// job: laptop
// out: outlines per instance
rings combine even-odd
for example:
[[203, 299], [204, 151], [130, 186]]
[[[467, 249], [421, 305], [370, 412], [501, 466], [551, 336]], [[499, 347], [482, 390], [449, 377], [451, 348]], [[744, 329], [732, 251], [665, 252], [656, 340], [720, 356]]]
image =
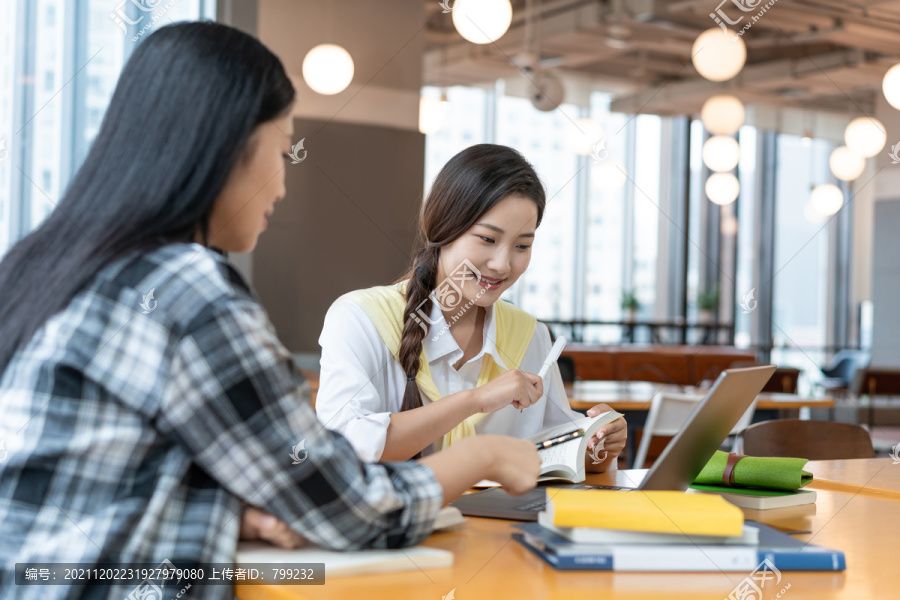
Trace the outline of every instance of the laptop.
[[[692, 413], [684, 426], [672, 440], [640, 483], [632, 488], [586, 484], [550, 484], [554, 488], [638, 490], [664, 490], [685, 491], [724, 441], [776, 370], [775, 365], [724, 370]], [[535, 521], [539, 512], [545, 509], [547, 493], [544, 488], [537, 488], [521, 496], [511, 496], [498, 487], [461, 496], [453, 503], [464, 515], [526, 521]]]

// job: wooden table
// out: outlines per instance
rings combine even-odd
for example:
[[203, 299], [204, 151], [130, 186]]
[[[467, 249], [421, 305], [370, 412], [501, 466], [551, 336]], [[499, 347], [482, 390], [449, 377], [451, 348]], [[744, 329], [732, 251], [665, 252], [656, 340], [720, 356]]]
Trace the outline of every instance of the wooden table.
[[[453, 590], [457, 600], [509, 598], [514, 599], [596, 599], [601, 598], [723, 600], [748, 573], [617, 573], [594, 571], [576, 572], [556, 571], [510, 538], [512, 521], [471, 518], [463, 529], [432, 535], [424, 545], [453, 551], [456, 559], [453, 567], [326, 579], [325, 586], [239, 586], [234, 592], [240, 600], [293, 600], [301, 598], [355, 598], [368, 600], [427, 599], [439, 600]], [[900, 572], [897, 568], [896, 535], [900, 521], [900, 483], [891, 471], [900, 469], [888, 459], [810, 462], [810, 467], [823, 482], [843, 478], [856, 483], [869, 476], [898, 492], [896, 498], [860, 490], [834, 490], [817, 485], [817, 505], [765, 511], [745, 511], [748, 516], [788, 531], [812, 531], [797, 538], [845, 552], [848, 569], [842, 573], [784, 572], [780, 586], [791, 585], [783, 596], [783, 600], [872, 599], [897, 598], [900, 593]], [[615, 472], [589, 476], [588, 480], [597, 483], [621, 482], [637, 473]], [[776, 593], [766, 586], [764, 600], [774, 598]]]
[[810, 486], [816, 489], [838, 491], [850, 493], [885, 497], [900, 501], [900, 464], [895, 464], [891, 458], [877, 459], [830, 461], [816, 461], [808, 463], [807, 470], [813, 472], [814, 480]]
[[[694, 387], [645, 382], [589, 381], [578, 381], [565, 385], [570, 406], [575, 410], [583, 411], [598, 403], [604, 403], [619, 411], [648, 411], [653, 396], [662, 391], [670, 391], [674, 393], [691, 393], [704, 394], [706, 390]], [[793, 394], [763, 392], [758, 397], [757, 410], [777, 410], [796, 409], [805, 407], [818, 408], [833, 408], [834, 400], [831, 396], [815, 397], [801, 396]]]

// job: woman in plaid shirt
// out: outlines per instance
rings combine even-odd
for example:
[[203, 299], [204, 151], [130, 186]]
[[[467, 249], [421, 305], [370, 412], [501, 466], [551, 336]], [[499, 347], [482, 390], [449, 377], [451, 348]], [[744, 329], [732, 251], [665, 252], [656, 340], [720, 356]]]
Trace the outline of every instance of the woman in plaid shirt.
[[[482, 478], [497, 480], [514, 494], [534, 486], [541, 461], [528, 441], [499, 436], [478, 436], [417, 462], [374, 464], [360, 463], [347, 440], [320, 425], [309, 403], [309, 388], [294, 368], [257, 299], [220, 251], [251, 251], [284, 190], [284, 161], [291, 149], [293, 89], [279, 60], [253, 37], [214, 23], [185, 23], [160, 28], [137, 47], [124, 69], [91, 151], [56, 209], [39, 228], [14, 246], [0, 264], [0, 569], [0, 598], [140, 598], [144, 591], [93, 586], [16, 586], [13, 576], [14, 563], [198, 563], [231, 562], [240, 533], [290, 546], [304, 538], [327, 548], [399, 547], [419, 543], [429, 534], [437, 510]], [[193, 586], [190, 597], [231, 598], [229, 586]]]

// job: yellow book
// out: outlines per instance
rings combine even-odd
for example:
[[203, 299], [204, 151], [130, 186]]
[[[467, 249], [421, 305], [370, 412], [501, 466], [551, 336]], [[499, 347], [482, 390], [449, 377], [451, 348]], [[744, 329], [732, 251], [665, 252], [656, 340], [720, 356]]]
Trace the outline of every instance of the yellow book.
[[687, 534], [692, 535], [741, 536], [744, 518], [741, 510], [718, 495], [690, 494], [673, 491], [629, 491], [561, 489], [548, 491], [547, 510], [555, 527], [585, 527], [632, 531]]

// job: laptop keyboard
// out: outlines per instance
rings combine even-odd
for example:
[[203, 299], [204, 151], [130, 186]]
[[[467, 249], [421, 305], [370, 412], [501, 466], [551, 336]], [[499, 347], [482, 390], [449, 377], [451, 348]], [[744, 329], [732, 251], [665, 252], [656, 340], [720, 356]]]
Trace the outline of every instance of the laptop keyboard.
[[540, 500], [534, 501], [522, 504], [515, 507], [515, 510], [531, 512], [532, 511], [539, 511], [544, 509], [546, 505], [546, 499], [542, 499]]

